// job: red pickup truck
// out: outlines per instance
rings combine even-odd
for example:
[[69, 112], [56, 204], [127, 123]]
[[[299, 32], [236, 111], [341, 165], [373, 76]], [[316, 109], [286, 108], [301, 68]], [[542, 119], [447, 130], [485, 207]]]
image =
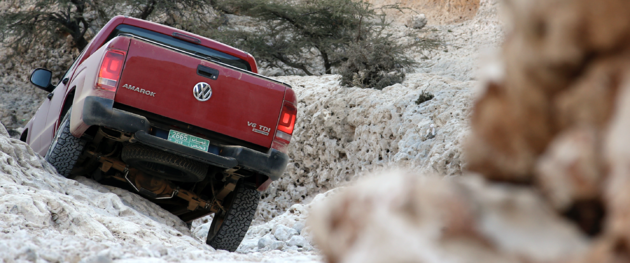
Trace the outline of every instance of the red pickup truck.
[[51, 83], [52, 72], [37, 68], [31, 75], [32, 84], [50, 93], [21, 135], [21, 139], [42, 155], [65, 177], [84, 175], [102, 183], [119, 187], [141, 194], [189, 223], [196, 218], [215, 213], [206, 242], [217, 249], [236, 250], [250, 225], [260, 198], [260, 193], [283, 174], [288, 162], [287, 150], [296, 120], [296, 96], [289, 85], [257, 74], [257, 64], [250, 54], [212, 40], [167, 26], [128, 17], [118, 16], [109, 21], [84, 50], [55, 87]]

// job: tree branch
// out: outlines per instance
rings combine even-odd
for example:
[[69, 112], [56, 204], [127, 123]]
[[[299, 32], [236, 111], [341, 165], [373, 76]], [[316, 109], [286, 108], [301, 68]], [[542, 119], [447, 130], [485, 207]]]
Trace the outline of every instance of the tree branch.
[[155, 8], [156, 2], [155, 0], [151, 0], [143, 9], [140, 15], [139, 14], [139, 18], [147, 20], [148, 16], [152, 14]]
[[315, 75], [309, 71], [306, 67], [305, 65], [292, 62], [288, 60], [281, 55], [274, 55], [273, 57], [277, 59], [288, 66], [304, 71], [305, 73], [306, 74], [310, 76]]

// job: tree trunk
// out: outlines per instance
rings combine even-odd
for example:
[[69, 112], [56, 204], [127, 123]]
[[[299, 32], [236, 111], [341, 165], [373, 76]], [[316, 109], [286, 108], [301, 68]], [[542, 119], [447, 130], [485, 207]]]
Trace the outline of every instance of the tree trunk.
[[80, 50], [78, 51], [81, 51], [86, 47], [89, 42], [85, 39], [83, 35], [78, 38], [79, 39], [74, 39], [74, 46]]
[[331, 69], [332, 66], [329, 59], [327, 52], [323, 51], [324, 50], [319, 49], [323, 59], [324, 60], [325, 74], [332, 74]]
[[155, 0], [151, 0], [143, 10], [139, 16], [139, 18], [145, 20], [147, 19], [149, 15], [151, 15], [155, 8], [156, 2]]
[[[76, 13], [71, 21], [68, 21], [66, 27], [72, 30], [71, 34], [73, 38], [74, 46], [81, 51], [87, 46], [88, 42], [84, 37], [87, 30], [89, 26], [87, 22], [84, 17], [85, 5], [85, 1], [81, 0], [71, 0], [72, 4], [76, 7]], [[68, 16], [70, 17], [70, 12], [68, 12]]]

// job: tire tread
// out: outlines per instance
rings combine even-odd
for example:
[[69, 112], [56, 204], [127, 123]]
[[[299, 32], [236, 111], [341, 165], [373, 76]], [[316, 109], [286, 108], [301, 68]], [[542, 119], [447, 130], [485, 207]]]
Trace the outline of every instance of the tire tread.
[[[64, 177], [69, 177], [71, 172], [74, 167], [86, 144], [86, 141], [80, 138], [74, 137], [70, 132], [70, 109], [64, 117], [57, 131], [45, 158], [52, 166], [56, 168], [57, 172]], [[55, 139], [57, 142], [55, 145]]]
[[[219, 228], [216, 235], [212, 238], [208, 232], [208, 238], [206, 243], [216, 249], [229, 250], [227, 251], [233, 252], [238, 248], [249, 228], [254, 217], [260, 198], [260, 193], [255, 189], [248, 188], [242, 185], [238, 185], [234, 191], [234, 199], [232, 204], [228, 209], [225, 215], [223, 223]], [[211, 226], [210, 231], [213, 230]]]

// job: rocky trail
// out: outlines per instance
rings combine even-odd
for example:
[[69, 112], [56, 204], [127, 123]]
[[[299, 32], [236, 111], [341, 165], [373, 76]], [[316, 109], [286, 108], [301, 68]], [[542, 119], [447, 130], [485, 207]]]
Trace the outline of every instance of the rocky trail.
[[5, 262], [110, 262], [114, 260], [141, 262], [164, 262], [201, 260], [212, 261], [251, 261], [306, 262], [317, 261], [318, 256], [311, 252], [297, 252], [297, 245], [295, 251], [254, 253], [230, 253], [223, 251], [216, 251], [197, 238], [194, 233], [204, 226], [195, 226], [191, 232], [183, 221], [140, 196], [118, 188], [101, 185], [94, 181], [80, 176], [75, 180], [67, 179], [57, 174], [53, 167], [41, 157], [37, 155], [23, 142], [10, 138], [4, 127], [0, 127], [0, 257]]

